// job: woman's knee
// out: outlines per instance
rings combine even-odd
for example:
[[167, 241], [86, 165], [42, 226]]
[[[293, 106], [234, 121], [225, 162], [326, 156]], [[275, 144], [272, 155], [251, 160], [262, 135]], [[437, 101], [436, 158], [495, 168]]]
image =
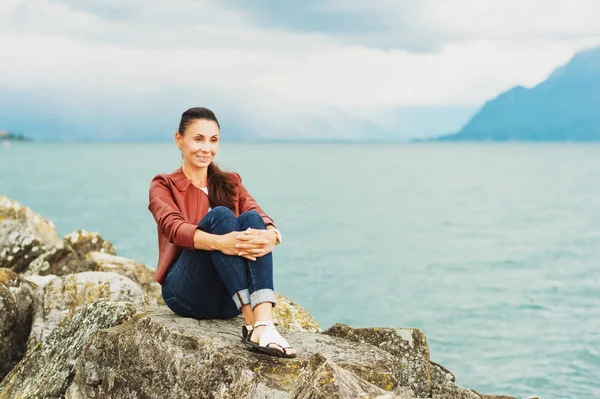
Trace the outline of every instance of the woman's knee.
[[217, 206], [210, 211], [199, 223], [199, 227], [203, 230], [211, 233], [224, 234], [229, 232], [239, 230], [239, 225], [238, 220], [230, 209], [224, 206]]
[[257, 211], [250, 210], [241, 214], [238, 218], [240, 224], [240, 228], [243, 230], [249, 227], [260, 229], [265, 229], [265, 224], [262, 218]]
[[235, 218], [235, 216], [232, 211], [232, 210], [224, 206], [218, 206], [214, 208], [209, 212], [214, 216], [212, 217], [221, 218]]

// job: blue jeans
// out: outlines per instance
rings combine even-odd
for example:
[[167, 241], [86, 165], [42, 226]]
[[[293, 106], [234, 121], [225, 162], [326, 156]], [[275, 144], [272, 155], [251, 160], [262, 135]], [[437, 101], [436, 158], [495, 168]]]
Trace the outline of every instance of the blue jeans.
[[[253, 310], [258, 303], [271, 302], [275, 305], [275, 298], [273, 290], [273, 262], [272, 253], [259, 257], [254, 261], [235, 255], [226, 255], [219, 251], [191, 250], [184, 249], [167, 273], [162, 285], [162, 293], [163, 299], [169, 308], [178, 315], [200, 319], [226, 319], [239, 315], [242, 305], [250, 304]], [[243, 231], [250, 227], [256, 229], [265, 229], [264, 221], [256, 211], [248, 211], [236, 218], [229, 208], [222, 206], [217, 206], [207, 213], [198, 224], [198, 228], [212, 234], [221, 235], [236, 231]]]

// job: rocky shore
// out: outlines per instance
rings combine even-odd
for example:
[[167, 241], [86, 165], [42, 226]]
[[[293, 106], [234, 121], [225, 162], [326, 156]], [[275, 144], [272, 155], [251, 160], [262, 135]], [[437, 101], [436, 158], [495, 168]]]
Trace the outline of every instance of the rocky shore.
[[358, 328], [337, 324], [323, 331], [316, 321], [300, 306], [280, 295], [275, 314], [277, 326], [300, 354], [295, 359], [278, 359], [248, 350], [240, 341], [241, 318], [224, 321], [183, 318], [170, 311], [162, 300], [160, 287], [154, 280], [154, 270], [132, 260], [117, 256], [113, 245], [98, 234], [80, 230], [60, 238], [51, 222], [9, 198], [0, 196], [0, 398], [378, 398], [505, 399], [509, 396], [485, 395], [460, 386], [450, 371], [431, 360], [426, 337], [420, 330], [409, 328]]

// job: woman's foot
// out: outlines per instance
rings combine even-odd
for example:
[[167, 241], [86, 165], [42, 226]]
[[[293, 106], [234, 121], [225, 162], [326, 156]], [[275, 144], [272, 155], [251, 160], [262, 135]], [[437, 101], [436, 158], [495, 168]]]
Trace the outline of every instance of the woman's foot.
[[[257, 321], [254, 325], [252, 332], [249, 334], [247, 342], [249, 342], [252, 347], [276, 356], [287, 357], [296, 357], [296, 352], [279, 333], [276, 329], [272, 321]], [[266, 348], [269, 350], [264, 350], [260, 348]], [[261, 343], [261, 337], [263, 338]]]

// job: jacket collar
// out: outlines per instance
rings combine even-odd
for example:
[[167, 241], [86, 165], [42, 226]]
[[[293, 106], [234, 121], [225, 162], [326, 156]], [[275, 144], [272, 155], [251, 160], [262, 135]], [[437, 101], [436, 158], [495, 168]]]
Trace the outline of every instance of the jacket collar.
[[180, 191], [186, 191], [191, 184], [191, 182], [185, 175], [182, 170], [182, 167], [179, 168], [168, 175], [169, 177]]

